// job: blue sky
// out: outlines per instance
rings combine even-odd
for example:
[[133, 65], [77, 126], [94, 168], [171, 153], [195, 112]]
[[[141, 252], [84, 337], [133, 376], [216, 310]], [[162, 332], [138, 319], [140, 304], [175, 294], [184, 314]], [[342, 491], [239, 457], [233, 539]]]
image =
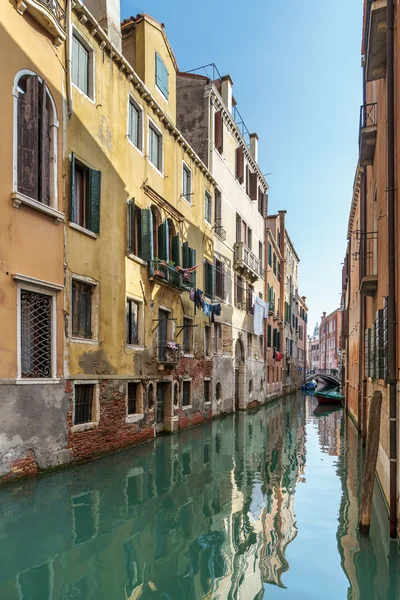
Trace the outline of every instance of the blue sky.
[[239, 0], [139, 0], [121, 0], [121, 18], [145, 12], [165, 24], [167, 34], [181, 70], [189, 70], [208, 63], [215, 63], [222, 75], [230, 73], [234, 83], [234, 94], [241, 114], [249, 130], [259, 134], [259, 162], [263, 172], [268, 173], [270, 214], [282, 208], [287, 210], [287, 228], [300, 258], [299, 292], [306, 296], [309, 309], [309, 334], [324, 310], [331, 312], [339, 305], [341, 286], [341, 264], [345, 253], [348, 216], [358, 152], [358, 127], [362, 88], [360, 60], [361, 48], [362, 0], [344, 0], [333, 2], [326, 0], [255, 0], [245, 3]]

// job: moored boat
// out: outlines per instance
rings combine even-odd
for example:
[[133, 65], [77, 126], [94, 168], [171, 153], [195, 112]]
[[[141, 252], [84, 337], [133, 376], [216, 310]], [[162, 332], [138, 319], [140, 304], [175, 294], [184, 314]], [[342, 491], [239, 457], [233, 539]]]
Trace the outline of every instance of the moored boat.
[[345, 397], [338, 392], [339, 391], [333, 390], [327, 391], [316, 391], [315, 396], [320, 404], [341, 404]]

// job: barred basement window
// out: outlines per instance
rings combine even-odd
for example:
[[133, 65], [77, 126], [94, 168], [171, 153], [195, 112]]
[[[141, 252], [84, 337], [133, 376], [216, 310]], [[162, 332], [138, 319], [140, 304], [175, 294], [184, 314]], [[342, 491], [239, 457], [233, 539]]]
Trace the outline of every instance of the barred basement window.
[[74, 406], [74, 425], [92, 422], [93, 405], [95, 385], [93, 384], [76, 384], [74, 388], [75, 401]]
[[183, 381], [183, 387], [182, 402], [182, 406], [190, 406], [191, 402], [191, 382], [189, 381]]
[[21, 333], [21, 376], [25, 378], [52, 378], [51, 344], [52, 328], [51, 320], [52, 304], [52, 297], [50, 296], [22, 289], [20, 301]]
[[211, 401], [210, 392], [211, 385], [210, 380], [204, 380], [204, 402], [207, 403]]
[[136, 382], [129, 382], [128, 385], [128, 414], [135, 414], [138, 412], [137, 409], [137, 403], [138, 383]]
[[73, 280], [72, 283], [72, 336], [87, 339], [92, 339], [92, 298], [93, 286], [79, 281]]

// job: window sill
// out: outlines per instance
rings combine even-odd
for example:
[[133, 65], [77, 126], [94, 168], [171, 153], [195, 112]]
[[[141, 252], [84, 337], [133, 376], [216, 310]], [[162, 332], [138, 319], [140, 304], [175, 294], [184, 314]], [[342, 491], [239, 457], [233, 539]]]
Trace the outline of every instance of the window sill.
[[210, 401], [205, 401], [204, 404], [204, 406], [209, 406], [213, 403]]
[[148, 161], [150, 165], [160, 176], [164, 178], [164, 175], [162, 171], [152, 162], [150, 158], [148, 158]]
[[[72, 88], [74, 89], [82, 96], [86, 99], [93, 104], [95, 104], [95, 100], [84, 91], [80, 88], [73, 82], [72, 83]], [[94, 87], [92, 86], [91, 86], [92, 88]]]
[[192, 409], [194, 407], [191, 405], [185, 405], [187, 406], [182, 406], [182, 410]]
[[135, 262], [136, 262], [141, 265], [147, 267], [147, 262], [139, 257], [131, 253], [126, 255], [128, 256], [127, 257]]
[[15, 380], [15, 384], [20, 385], [32, 385], [45, 384], [57, 384], [61, 381], [60, 380], [59, 378], [34, 378], [36, 379], [30, 378], [18, 378]]
[[190, 352], [184, 352], [182, 356], [186, 358], [194, 358], [194, 354]]
[[81, 338], [71, 337], [69, 342], [84, 344], [94, 345], [98, 345], [99, 343], [100, 342], [96, 339], [86, 338]]
[[69, 221], [69, 225], [71, 228], [76, 230], [86, 235], [95, 239], [98, 239], [99, 235], [71, 221]]
[[71, 428], [71, 432], [74, 433], [82, 432], [92, 430], [97, 428], [99, 424], [98, 422], [88, 422], [90, 423], [85, 423], [74, 425]]
[[128, 134], [127, 136], [127, 139], [130, 145], [143, 156], [143, 149], [138, 147], [130, 138]]
[[144, 418], [144, 414], [138, 413], [134, 413], [136, 414], [131, 414], [126, 416], [126, 423], [129, 424], [136, 423], [140, 421]]
[[22, 194], [19, 192], [12, 192], [13, 207], [19, 208], [21, 204], [28, 206], [52, 217], [55, 219], [56, 224], [60, 223], [64, 221], [64, 213], [61, 212], [49, 206], [47, 206]]
[[140, 352], [144, 351], [145, 347], [144, 345], [125, 344], [125, 349], [128, 350], [139, 352]]

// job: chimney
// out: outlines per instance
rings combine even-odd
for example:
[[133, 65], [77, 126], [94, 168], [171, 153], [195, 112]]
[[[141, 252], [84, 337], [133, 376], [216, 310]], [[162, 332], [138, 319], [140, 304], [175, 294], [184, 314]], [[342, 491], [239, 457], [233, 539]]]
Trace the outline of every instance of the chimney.
[[95, 18], [99, 24], [107, 33], [110, 40], [120, 53], [122, 48], [121, 41], [120, 10], [120, 0], [85, 0], [85, 5]]
[[221, 78], [221, 95], [225, 105], [231, 114], [232, 112], [232, 94], [233, 82], [229, 75], [226, 75]]
[[258, 162], [258, 141], [259, 139], [257, 134], [256, 133], [252, 133], [251, 135], [250, 133], [250, 153], [257, 164]]

